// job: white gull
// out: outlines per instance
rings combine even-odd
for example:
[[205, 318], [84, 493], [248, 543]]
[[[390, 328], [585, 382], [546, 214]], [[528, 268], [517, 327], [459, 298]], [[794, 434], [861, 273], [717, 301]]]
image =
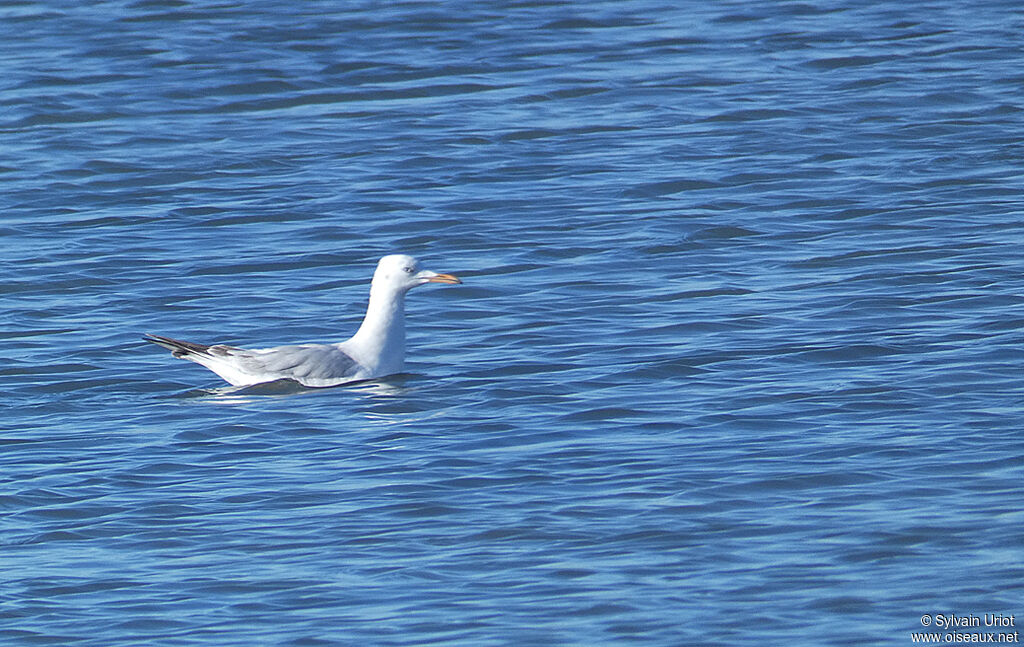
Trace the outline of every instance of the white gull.
[[388, 255], [380, 259], [371, 282], [369, 302], [364, 320], [355, 335], [342, 343], [302, 344], [249, 350], [221, 344], [204, 345], [151, 334], [147, 334], [143, 339], [171, 350], [174, 357], [190, 360], [202, 365], [235, 386], [248, 386], [285, 379], [293, 380], [307, 387], [324, 387], [396, 374], [402, 370], [405, 350], [404, 302], [406, 293], [412, 288], [427, 283], [461, 284], [456, 276], [419, 269], [417, 260], [407, 255]]

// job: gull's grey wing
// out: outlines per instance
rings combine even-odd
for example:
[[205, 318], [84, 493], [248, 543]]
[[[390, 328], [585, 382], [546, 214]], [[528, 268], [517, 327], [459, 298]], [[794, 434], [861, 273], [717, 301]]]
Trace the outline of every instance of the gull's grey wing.
[[255, 374], [262, 373], [272, 373], [299, 381], [344, 379], [353, 376], [360, 368], [357, 362], [336, 346], [328, 344], [303, 344], [248, 351], [233, 350], [231, 354], [235, 356], [244, 370]]

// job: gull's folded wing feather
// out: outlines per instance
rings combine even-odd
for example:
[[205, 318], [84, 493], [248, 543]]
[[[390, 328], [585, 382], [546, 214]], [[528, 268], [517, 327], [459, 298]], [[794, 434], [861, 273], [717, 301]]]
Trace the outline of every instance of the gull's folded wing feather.
[[305, 383], [317, 381], [328, 381], [354, 377], [360, 367], [356, 361], [333, 344], [304, 344], [254, 350], [231, 349], [231, 356], [236, 359], [241, 369], [251, 374], [271, 374]]
[[200, 344], [149, 334], [144, 339], [171, 350], [175, 357], [192, 360], [205, 366], [233, 384], [250, 384], [281, 379], [291, 379], [307, 386], [326, 386], [357, 378], [361, 367], [354, 359], [334, 344], [308, 344], [249, 350], [221, 344], [213, 345]]

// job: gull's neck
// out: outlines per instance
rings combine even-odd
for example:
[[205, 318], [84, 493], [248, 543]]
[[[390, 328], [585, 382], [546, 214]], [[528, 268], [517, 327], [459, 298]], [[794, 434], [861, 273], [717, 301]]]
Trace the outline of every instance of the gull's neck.
[[365, 317], [356, 334], [349, 340], [348, 345], [360, 356], [355, 358], [376, 373], [382, 374], [400, 371], [404, 360], [405, 342], [404, 311], [404, 292], [385, 289], [371, 284], [370, 297]]

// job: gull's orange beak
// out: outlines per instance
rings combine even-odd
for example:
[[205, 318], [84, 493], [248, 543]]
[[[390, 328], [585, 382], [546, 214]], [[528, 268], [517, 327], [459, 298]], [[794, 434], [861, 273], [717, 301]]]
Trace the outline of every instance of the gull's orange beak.
[[426, 278], [427, 282], [431, 282], [447, 284], [460, 284], [463, 282], [458, 278], [452, 274], [438, 273]]

